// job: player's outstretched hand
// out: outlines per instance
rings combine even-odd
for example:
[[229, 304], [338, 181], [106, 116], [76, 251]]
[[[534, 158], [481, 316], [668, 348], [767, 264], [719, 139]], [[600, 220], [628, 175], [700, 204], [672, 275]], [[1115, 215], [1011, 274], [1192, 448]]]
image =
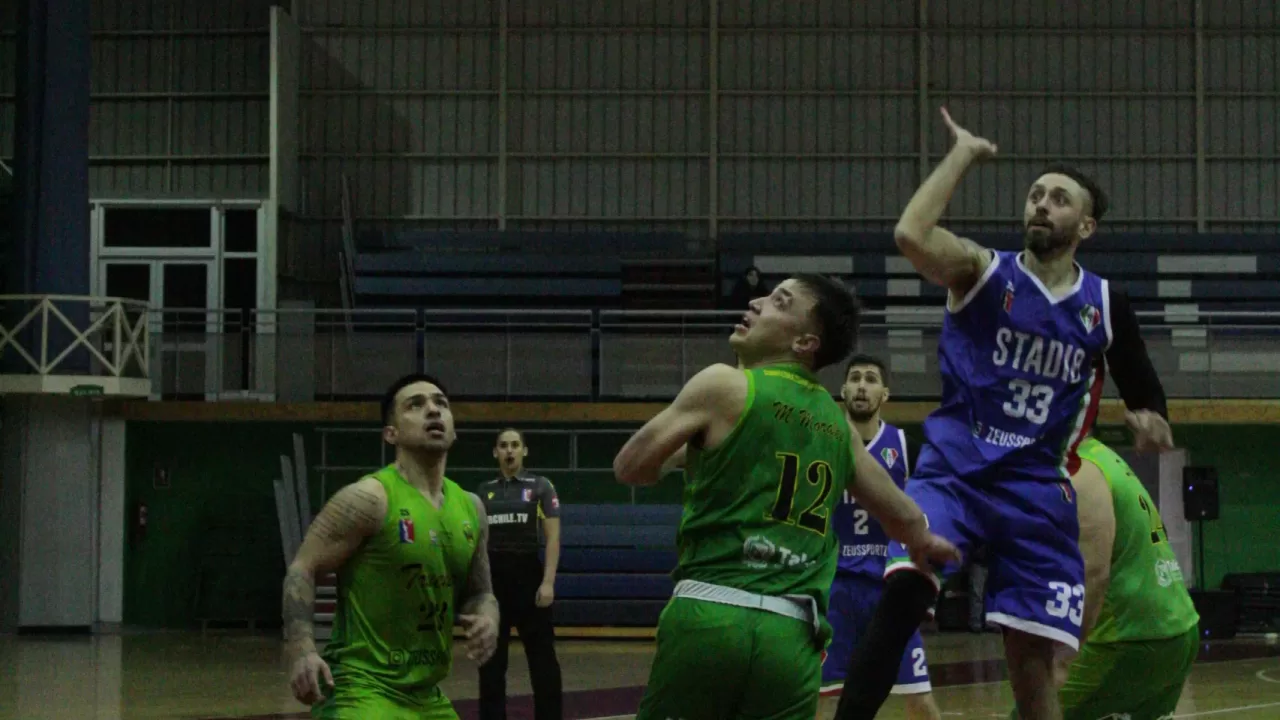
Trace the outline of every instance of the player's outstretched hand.
[[940, 111], [944, 121], [952, 133], [956, 147], [966, 149], [972, 152], [975, 159], [979, 159], [995, 155], [997, 151], [997, 146], [988, 140], [977, 136], [957, 124], [951, 117], [944, 106]]
[[316, 652], [310, 652], [297, 660], [291, 670], [291, 688], [296, 699], [300, 702], [309, 706], [325, 698], [323, 687], [333, 687], [334, 681], [330, 669], [326, 662]]
[[467, 657], [478, 665], [484, 665], [495, 652], [498, 635], [498, 628], [492, 619], [484, 614], [469, 615], [465, 614], [457, 617], [464, 630], [464, 641], [467, 652]]
[[1171, 428], [1167, 421], [1158, 413], [1148, 410], [1126, 411], [1125, 416], [1126, 424], [1134, 435], [1134, 448], [1139, 452], [1169, 450], [1174, 448]]
[[928, 573], [949, 563], [961, 563], [963, 559], [962, 554], [957, 547], [943, 537], [927, 532], [922, 540], [913, 543], [907, 547], [913, 563], [922, 571]]

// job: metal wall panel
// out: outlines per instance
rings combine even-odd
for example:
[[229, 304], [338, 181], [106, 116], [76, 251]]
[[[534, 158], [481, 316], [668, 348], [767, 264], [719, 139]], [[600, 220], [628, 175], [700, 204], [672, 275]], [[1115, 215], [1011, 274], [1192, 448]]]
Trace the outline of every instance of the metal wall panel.
[[352, 177], [358, 215], [374, 226], [677, 229], [699, 234], [740, 230], [828, 230], [890, 227], [922, 178], [950, 145], [938, 108], [1000, 144], [1000, 156], [975, 168], [948, 209], [948, 222], [966, 229], [1006, 229], [1019, 218], [1028, 183], [1050, 162], [1066, 161], [1094, 174], [1113, 199], [1106, 227], [1113, 231], [1262, 230], [1280, 225], [1280, 192], [1277, 188], [1280, 14], [1269, 0], [1169, 0], [991, 3], [950, 0], [905, 3], [789, 2], [785, 0], [503, 0], [414, 3], [317, 0], [300, 3], [300, 19], [315, 51], [304, 67], [304, 213], [328, 238], [338, 217], [340, 177]]
[[261, 197], [267, 193], [269, 96], [269, 3], [264, 0], [232, 0], [228, 2], [92, 0], [92, 45], [90, 143], [90, 190], [93, 197]]
[[[0, 158], [9, 166], [14, 153], [15, 111], [14, 97], [16, 77], [16, 69], [0, 73]], [[16, 68], [16, 2], [0, 3], [5, 7], [0, 7], [0, 68]]]
[[1211, 13], [1214, 22], [1230, 27], [1243, 25], [1245, 29], [1217, 29], [1206, 38], [1204, 60], [1205, 88], [1205, 149], [1207, 172], [1207, 222], [1211, 229], [1280, 232], [1280, 178], [1275, 167], [1280, 159], [1280, 123], [1276, 122], [1280, 107], [1280, 18], [1271, 2], [1238, 2], [1226, 3], [1223, 14]]

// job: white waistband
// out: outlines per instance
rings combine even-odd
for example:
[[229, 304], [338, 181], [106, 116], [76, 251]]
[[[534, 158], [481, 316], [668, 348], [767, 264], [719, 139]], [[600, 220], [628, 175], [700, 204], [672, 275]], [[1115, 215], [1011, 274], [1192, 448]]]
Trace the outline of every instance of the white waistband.
[[812, 625], [816, 634], [820, 626], [816, 602], [812, 597], [803, 595], [769, 596], [729, 587], [693, 580], [682, 580], [675, 585], [673, 597], [684, 597], [740, 607], [763, 610], [798, 620]]

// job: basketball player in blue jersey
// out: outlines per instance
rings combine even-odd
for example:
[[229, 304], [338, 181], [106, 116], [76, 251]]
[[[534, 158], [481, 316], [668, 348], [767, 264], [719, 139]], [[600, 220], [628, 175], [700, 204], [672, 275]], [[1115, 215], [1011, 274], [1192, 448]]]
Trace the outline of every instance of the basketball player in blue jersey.
[[[823, 661], [820, 717], [830, 717], [846, 676], [850, 655], [869, 627], [882, 591], [889, 539], [883, 527], [846, 491], [831, 520], [840, 542], [837, 571], [831, 589], [827, 616], [834, 632]], [[888, 375], [884, 362], [872, 356], [859, 354], [848, 362], [841, 395], [850, 424], [863, 440], [869, 453], [881, 465], [900, 488], [905, 486], [912, 456], [903, 431], [881, 420], [881, 408], [889, 396]], [[918, 630], [911, 636], [901, 660], [892, 693], [903, 696], [908, 720], [940, 720], [941, 714], [933, 698], [922, 639]]]
[[[1002, 627], [1009, 675], [1019, 715], [1026, 720], [1061, 720], [1062, 713], [1052, 679], [1057, 647], [1078, 649], [1084, 605], [1084, 570], [1078, 543], [1079, 526], [1070, 477], [1080, 462], [1075, 452], [1096, 418], [1107, 365], [1128, 411], [1125, 416], [1139, 450], [1172, 447], [1164, 393], [1140, 336], [1136, 317], [1125, 296], [1075, 262], [1077, 247], [1094, 234], [1107, 206], [1106, 196], [1090, 178], [1070, 167], [1053, 168], [1034, 180], [1024, 200], [1024, 249], [1019, 252], [992, 251], [936, 225], [965, 170], [975, 161], [996, 153], [995, 145], [957, 125], [943, 109], [942, 115], [954, 138], [954, 146], [909, 202], [895, 230], [896, 244], [923, 277], [949, 290], [938, 352], [942, 379], [942, 404], [924, 423], [925, 441], [906, 492], [922, 507], [932, 530], [965, 551], [981, 546], [987, 550], [989, 573], [986, 591], [987, 622]], [[894, 684], [898, 657], [936, 600], [942, 579], [913, 567], [900, 543], [890, 543], [885, 589], [870, 630], [854, 652], [837, 713], [839, 720], [871, 720]], [[941, 568], [944, 576], [958, 569], [954, 564]]]

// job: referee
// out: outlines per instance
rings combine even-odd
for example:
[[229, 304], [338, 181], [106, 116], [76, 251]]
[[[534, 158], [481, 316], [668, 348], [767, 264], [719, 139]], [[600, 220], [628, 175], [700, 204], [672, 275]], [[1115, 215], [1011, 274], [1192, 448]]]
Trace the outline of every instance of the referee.
[[[501, 613], [498, 644], [493, 657], [479, 669], [480, 720], [506, 720], [506, 677], [511, 629], [515, 625], [525, 649], [534, 697], [534, 720], [562, 720], [562, 684], [560, 668], [555, 651], [551, 604], [554, 598], [554, 583], [560, 552], [559, 502], [553, 484], [546, 478], [523, 470], [527, 449], [520, 431], [508, 428], [498, 434], [494, 452], [501, 473], [498, 477], [479, 486], [477, 493], [486, 506], [490, 533], [488, 548], [494, 589]], [[546, 539], [546, 566], [539, 561], [540, 525]]]

